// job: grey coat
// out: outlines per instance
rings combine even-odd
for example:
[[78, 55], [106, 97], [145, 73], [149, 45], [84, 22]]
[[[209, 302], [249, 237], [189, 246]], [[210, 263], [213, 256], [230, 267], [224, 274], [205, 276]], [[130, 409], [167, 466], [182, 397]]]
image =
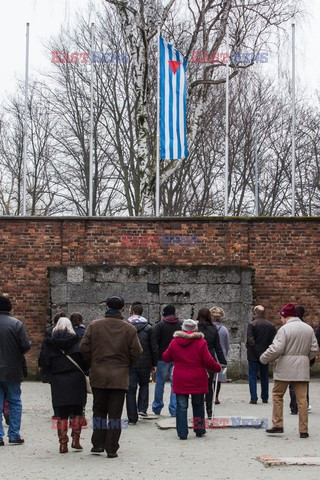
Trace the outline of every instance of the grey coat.
[[266, 364], [275, 360], [274, 372], [273, 376], [275, 380], [294, 382], [292, 381], [308, 382], [310, 378], [310, 360], [316, 357], [319, 350], [317, 341], [312, 327], [302, 321], [297, 317], [291, 317], [278, 331], [273, 342], [268, 348], [260, 357], [260, 362]]
[[[225, 358], [227, 359], [228, 354], [229, 350], [229, 336], [227, 328], [220, 323], [222, 322], [214, 322], [217, 328], [219, 336], [220, 342]], [[221, 382], [225, 382], [227, 381], [227, 377], [226, 373], [224, 373], [220, 372], [219, 374], [218, 372], [218, 381]]]
[[9, 382], [20, 383], [23, 379], [23, 363], [24, 361], [23, 354], [29, 350], [31, 346], [31, 342], [29, 341], [25, 327], [21, 321], [13, 317], [7, 312], [0, 312], [0, 382]]

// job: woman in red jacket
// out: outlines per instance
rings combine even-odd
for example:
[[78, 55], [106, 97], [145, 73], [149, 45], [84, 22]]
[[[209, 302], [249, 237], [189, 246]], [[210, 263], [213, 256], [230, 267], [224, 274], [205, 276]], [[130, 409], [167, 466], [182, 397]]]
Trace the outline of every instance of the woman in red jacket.
[[204, 393], [208, 393], [208, 380], [207, 369], [217, 372], [221, 372], [221, 366], [212, 357], [208, 349], [203, 333], [197, 332], [198, 326], [198, 322], [190, 319], [184, 321], [182, 325], [182, 331], [176, 331], [172, 340], [169, 346], [162, 356], [163, 360], [168, 363], [174, 361], [172, 388], [176, 396], [177, 403], [176, 416], [176, 422], [177, 434], [181, 440], [186, 440], [188, 435], [187, 414], [189, 396], [191, 393], [193, 413], [193, 421], [194, 431], [197, 437], [202, 437], [205, 433]]

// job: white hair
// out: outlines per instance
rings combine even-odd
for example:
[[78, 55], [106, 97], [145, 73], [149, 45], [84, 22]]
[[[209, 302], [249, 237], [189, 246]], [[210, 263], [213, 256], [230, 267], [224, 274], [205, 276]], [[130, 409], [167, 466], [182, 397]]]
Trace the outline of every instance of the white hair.
[[53, 328], [52, 333], [53, 334], [58, 333], [56, 332], [66, 331], [71, 334], [72, 334], [76, 335], [71, 322], [67, 317], [61, 317], [58, 321], [55, 327]]

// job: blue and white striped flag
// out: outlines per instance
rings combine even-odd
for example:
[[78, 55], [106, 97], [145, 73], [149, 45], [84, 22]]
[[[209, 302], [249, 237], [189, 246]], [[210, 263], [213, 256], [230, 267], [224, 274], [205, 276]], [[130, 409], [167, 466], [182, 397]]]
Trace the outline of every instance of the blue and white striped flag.
[[187, 157], [188, 153], [186, 131], [186, 72], [187, 62], [182, 54], [160, 36], [160, 159], [181, 159]]

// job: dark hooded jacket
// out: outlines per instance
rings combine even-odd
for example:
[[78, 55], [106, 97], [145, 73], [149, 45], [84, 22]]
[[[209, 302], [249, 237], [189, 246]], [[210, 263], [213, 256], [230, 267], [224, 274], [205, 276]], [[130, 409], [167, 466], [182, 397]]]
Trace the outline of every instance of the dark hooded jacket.
[[166, 316], [159, 322], [154, 326], [154, 331], [156, 338], [158, 346], [158, 360], [162, 360], [162, 356], [163, 352], [167, 349], [172, 339], [175, 332], [181, 329], [181, 322], [178, 317], [174, 316]]
[[[136, 328], [139, 340], [143, 350], [143, 352], [140, 357], [135, 363], [132, 368], [135, 369], [140, 369], [142, 368], [151, 370], [151, 368], [157, 366], [158, 354], [158, 347], [156, 338], [152, 327], [147, 321], [144, 317], [139, 316], [129, 317], [128, 321], [133, 325]], [[135, 320], [132, 322], [129, 321], [132, 317]]]
[[50, 373], [50, 379], [53, 407], [72, 405], [85, 405], [86, 401], [86, 384], [84, 374], [67, 358], [65, 354], [69, 355], [85, 372], [86, 366], [80, 353], [79, 336], [66, 331], [55, 334], [51, 337], [46, 338], [41, 359], [41, 367]]

